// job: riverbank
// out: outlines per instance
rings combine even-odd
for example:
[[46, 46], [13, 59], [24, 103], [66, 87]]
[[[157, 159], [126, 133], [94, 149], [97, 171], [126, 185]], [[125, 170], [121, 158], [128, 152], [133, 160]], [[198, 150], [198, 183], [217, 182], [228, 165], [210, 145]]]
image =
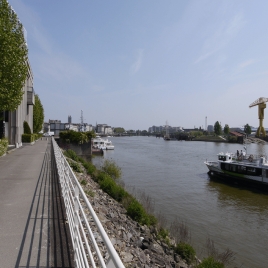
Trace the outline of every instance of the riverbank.
[[[193, 265], [188, 265], [185, 261], [168, 246], [166, 240], [160, 236], [156, 227], [149, 227], [141, 225], [127, 216], [126, 210], [122, 205], [100, 189], [99, 185], [84, 171], [83, 173], [75, 173], [82, 186], [92, 206], [102, 223], [105, 230], [126, 267], [155, 267], [194, 268], [200, 261], [196, 258]], [[170, 245], [176, 246], [175, 240], [170, 238]]]
[[193, 138], [192, 141], [199, 141], [214, 142], [219, 142], [228, 143], [228, 140], [227, 140], [220, 136], [198, 136], [200, 137]]

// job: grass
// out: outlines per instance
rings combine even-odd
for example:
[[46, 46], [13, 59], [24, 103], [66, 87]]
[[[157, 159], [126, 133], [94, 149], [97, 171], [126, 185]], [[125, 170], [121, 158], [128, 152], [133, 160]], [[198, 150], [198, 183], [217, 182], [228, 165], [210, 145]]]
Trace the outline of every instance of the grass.
[[203, 261], [196, 267], [199, 268], [223, 268], [225, 267], [224, 264], [216, 260], [212, 257], [210, 257], [203, 259]]

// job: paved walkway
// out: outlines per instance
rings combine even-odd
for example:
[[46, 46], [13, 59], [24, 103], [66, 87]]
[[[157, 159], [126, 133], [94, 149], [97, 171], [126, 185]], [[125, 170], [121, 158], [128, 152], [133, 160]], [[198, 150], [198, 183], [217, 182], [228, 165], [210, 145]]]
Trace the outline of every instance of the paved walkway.
[[61, 198], [54, 157], [51, 153], [51, 139], [46, 140], [39, 140], [34, 145], [24, 146], [0, 158], [0, 268], [49, 267], [74, 267], [72, 260], [73, 260], [71, 242], [68, 227], [65, 220], [64, 206]]

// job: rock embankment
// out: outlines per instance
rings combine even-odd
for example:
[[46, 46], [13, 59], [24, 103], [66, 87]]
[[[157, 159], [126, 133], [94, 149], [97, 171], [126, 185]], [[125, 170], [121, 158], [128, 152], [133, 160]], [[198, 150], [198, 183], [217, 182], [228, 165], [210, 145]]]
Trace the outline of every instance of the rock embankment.
[[[153, 227], [142, 226], [127, 216], [126, 211], [123, 206], [101, 190], [98, 184], [91, 179], [88, 175], [80, 173], [76, 174], [80, 182], [83, 180], [83, 187], [94, 210], [98, 216], [104, 228], [125, 266], [126, 267], [142, 267], [146, 268], [153, 267], [188, 268], [195, 267], [186, 264], [186, 262], [167, 245], [164, 240], [159, 238], [157, 228]], [[175, 240], [170, 242], [175, 244]], [[103, 254], [105, 256], [104, 251]]]

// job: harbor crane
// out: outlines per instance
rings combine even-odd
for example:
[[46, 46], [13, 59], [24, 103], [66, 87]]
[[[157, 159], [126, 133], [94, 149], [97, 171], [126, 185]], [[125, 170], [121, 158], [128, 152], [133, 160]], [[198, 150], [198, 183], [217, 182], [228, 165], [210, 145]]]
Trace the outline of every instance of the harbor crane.
[[266, 102], [268, 102], [268, 98], [261, 97], [255, 101], [251, 104], [250, 103], [249, 108], [253, 107], [258, 105], [259, 125], [259, 126], [257, 130], [256, 136], [258, 137], [262, 136], [260, 135], [262, 134], [264, 138], [266, 135], [265, 128], [264, 130], [263, 124], [264, 114], [264, 110], [266, 107]]

